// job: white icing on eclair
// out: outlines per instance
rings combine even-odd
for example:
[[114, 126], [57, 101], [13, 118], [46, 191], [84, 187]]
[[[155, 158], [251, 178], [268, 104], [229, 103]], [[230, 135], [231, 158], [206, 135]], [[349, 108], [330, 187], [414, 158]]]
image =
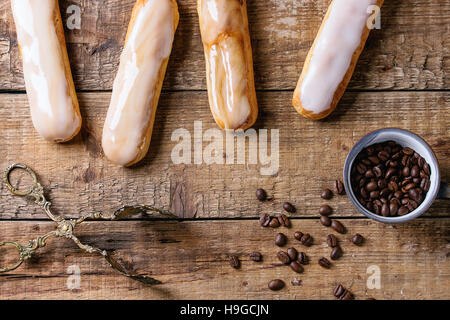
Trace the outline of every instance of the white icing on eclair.
[[225, 129], [237, 129], [248, 121], [252, 111], [252, 93], [249, 84], [249, 67], [253, 68], [247, 58], [244, 45], [249, 45], [247, 26], [248, 22], [244, 19], [240, 0], [199, 0], [200, 29], [204, 46], [207, 69], [207, 77], [209, 101], [214, 117], [223, 123]]
[[342, 81], [351, 63], [353, 54], [361, 43], [361, 38], [370, 14], [368, 11], [369, 6], [376, 4], [377, 0], [334, 0], [331, 5], [330, 12], [315, 43], [307, 71], [303, 79], [300, 90], [301, 93], [300, 98], [304, 109], [315, 114], [319, 114], [329, 109], [336, 91], [339, 85]]
[[171, 52], [176, 27], [174, 25], [174, 15], [178, 15], [176, 4], [173, 0], [148, 0], [139, 10], [134, 24], [129, 34], [120, 59], [119, 69], [114, 82], [112, 96], [103, 131], [102, 146], [107, 158], [119, 165], [126, 165], [134, 161], [146, 145], [146, 136], [149, 125], [153, 125], [152, 116], [156, 110], [157, 102], [153, 103], [159, 96], [165, 71], [161, 72], [163, 65], [166, 64]]
[[25, 84], [29, 101], [33, 124], [40, 135], [48, 140], [57, 142], [69, 140], [77, 133], [81, 125], [81, 118], [78, 112], [78, 103], [70, 94], [68, 81], [73, 81], [66, 78], [64, 56], [66, 52], [66, 48], [58, 39], [55, 22], [55, 14], [59, 14], [56, 0], [11, 0], [11, 6], [16, 27], [18, 43], [21, 51]]

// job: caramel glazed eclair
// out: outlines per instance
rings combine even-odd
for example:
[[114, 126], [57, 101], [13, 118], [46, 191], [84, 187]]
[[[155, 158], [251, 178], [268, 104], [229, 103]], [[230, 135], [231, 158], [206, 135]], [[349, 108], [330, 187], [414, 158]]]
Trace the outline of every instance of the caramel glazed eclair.
[[376, 5], [381, 8], [384, 0], [333, 0], [329, 7], [312, 47], [309, 52], [296, 88], [294, 94], [292, 102], [297, 111], [305, 117], [316, 120], [326, 117], [334, 110], [344, 93], [351, 78], [360, 55], [370, 32], [367, 23], [373, 11], [371, 6]]
[[210, 108], [216, 122], [222, 129], [246, 129], [252, 126], [257, 119], [258, 111], [254, 81], [252, 52], [248, 24], [246, 0], [198, 0], [197, 7], [200, 23], [200, 30], [205, 54], [207, 83]]
[[79, 132], [82, 122], [75, 90], [72, 78], [64, 36], [64, 32], [59, 7], [57, 0], [11, 0], [11, 4], [19, 48], [22, 57], [25, 85], [29, 102], [33, 124], [38, 133], [47, 140], [57, 142], [64, 142], [70, 140]]
[[141, 160], [146, 154], [149, 148], [157, 106], [173, 42], [175, 32], [178, 25], [179, 15], [176, 0], [138, 0], [133, 9], [124, 47], [120, 60], [119, 70], [114, 82], [111, 100], [103, 130], [102, 147], [107, 158], [118, 165], [129, 166]]

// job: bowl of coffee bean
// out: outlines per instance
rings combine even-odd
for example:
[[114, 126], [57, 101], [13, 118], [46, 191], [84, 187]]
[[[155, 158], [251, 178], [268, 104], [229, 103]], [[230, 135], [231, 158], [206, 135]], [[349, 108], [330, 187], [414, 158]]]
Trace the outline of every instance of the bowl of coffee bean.
[[356, 144], [348, 154], [344, 167], [344, 184], [349, 198], [359, 211], [368, 217], [384, 223], [401, 223], [415, 218], [426, 212], [437, 197], [449, 198], [450, 191], [447, 184], [441, 183], [438, 162], [434, 153], [429, 145], [421, 138], [410, 131], [394, 128], [386, 128], [369, 133]]

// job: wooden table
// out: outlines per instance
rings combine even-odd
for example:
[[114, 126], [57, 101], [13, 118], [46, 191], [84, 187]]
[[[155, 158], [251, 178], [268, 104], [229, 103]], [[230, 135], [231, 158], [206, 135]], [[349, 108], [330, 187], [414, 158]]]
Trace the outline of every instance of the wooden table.
[[[77, 234], [84, 241], [115, 252], [134, 272], [153, 275], [165, 283], [152, 288], [118, 275], [98, 256], [82, 253], [70, 240], [56, 239], [16, 271], [0, 275], [0, 298], [127, 299], [333, 299], [332, 290], [337, 282], [353, 290], [357, 299], [450, 299], [450, 275], [450, 203], [438, 200], [423, 217], [401, 225], [380, 224], [362, 217], [345, 196], [336, 196], [328, 202], [349, 231], [347, 235], [339, 236], [345, 254], [327, 271], [316, 264], [318, 257], [330, 255], [324, 239], [331, 230], [319, 225], [317, 210], [325, 201], [320, 198], [320, 191], [341, 176], [344, 160], [350, 148], [369, 131], [385, 127], [398, 127], [412, 130], [428, 141], [438, 156], [443, 180], [450, 181], [449, 48], [450, 2], [438, 0], [387, 0], [382, 10], [382, 28], [372, 32], [348, 89], [336, 111], [324, 121], [314, 122], [300, 117], [289, 103], [304, 60], [328, 6], [329, 0], [248, 0], [248, 9], [255, 65], [255, 74], [260, 113], [255, 129], [278, 129], [280, 162], [278, 174], [266, 176], [260, 174], [260, 165], [242, 165], [173, 164], [170, 154], [176, 143], [170, 140], [175, 129], [184, 128], [193, 133], [195, 120], [203, 121], [203, 130], [216, 127], [208, 107], [203, 56], [195, 0], [179, 0], [180, 22], [157, 114], [150, 153], [138, 166], [127, 169], [114, 166], [103, 157], [100, 143], [102, 128], [125, 34], [134, 0], [60, 1], [64, 17], [68, 4], [78, 4], [82, 11], [82, 30], [66, 30], [66, 38], [84, 123], [81, 134], [70, 143], [58, 145], [46, 142], [37, 135], [31, 123], [9, 1], [0, 0], [0, 168], [16, 161], [26, 163], [37, 171], [55, 210], [66, 217], [77, 217], [88, 212], [112, 212], [123, 205], [149, 204], [175, 212], [182, 220], [152, 219], [144, 216], [125, 221], [111, 222], [94, 221], [82, 225]], [[0, 240], [26, 241], [55, 227], [30, 200], [12, 197], [2, 184], [0, 190]], [[273, 238], [278, 231], [289, 235], [289, 244], [305, 251], [312, 261], [299, 276], [278, 262]], [[298, 208], [297, 213], [291, 215], [293, 228], [262, 229], [257, 222], [260, 213], [280, 214], [282, 201], [290, 201]], [[314, 246], [305, 249], [291, 237], [297, 229], [314, 236]], [[366, 284], [372, 265], [380, 267], [381, 289], [371, 289]], [[82, 272], [80, 289], [68, 290], [67, 284], [73, 264]], [[287, 288], [275, 293], [268, 290], [267, 284], [273, 277], [285, 280]], [[255, 200], [255, 189], [263, 187], [275, 200], [264, 203]], [[355, 247], [348, 239], [357, 231], [368, 239], [362, 247]], [[227, 254], [237, 254], [243, 263], [240, 270], [231, 269]], [[265, 260], [261, 264], [250, 261], [247, 254], [255, 250], [263, 254]], [[302, 280], [301, 286], [291, 286], [294, 276]]]

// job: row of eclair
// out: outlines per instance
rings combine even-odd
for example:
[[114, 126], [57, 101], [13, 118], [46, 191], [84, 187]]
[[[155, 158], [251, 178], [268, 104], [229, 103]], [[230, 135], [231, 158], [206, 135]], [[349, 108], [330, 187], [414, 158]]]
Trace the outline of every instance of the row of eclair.
[[[137, 0], [133, 10], [103, 130], [102, 145], [106, 157], [115, 163], [124, 166], [133, 165], [145, 156], [149, 148], [157, 106], [179, 18], [176, 0]], [[63, 27], [57, 0], [11, 0], [19, 47], [22, 55], [24, 76], [34, 127], [46, 140], [62, 142], [72, 139], [79, 132], [82, 122], [66, 49]], [[253, 59], [248, 24], [246, 0], [198, 0], [197, 7], [205, 56], [209, 104], [216, 123], [223, 129], [247, 129], [255, 123], [258, 113], [253, 71]], [[373, 5], [381, 6], [384, 0], [332, 0], [313, 45], [307, 57], [293, 97], [293, 105], [300, 114], [311, 119], [322, 119], [335, 109], [347, 86], [370, 31], [366, 24], [370, 13], [367, 9]]]

